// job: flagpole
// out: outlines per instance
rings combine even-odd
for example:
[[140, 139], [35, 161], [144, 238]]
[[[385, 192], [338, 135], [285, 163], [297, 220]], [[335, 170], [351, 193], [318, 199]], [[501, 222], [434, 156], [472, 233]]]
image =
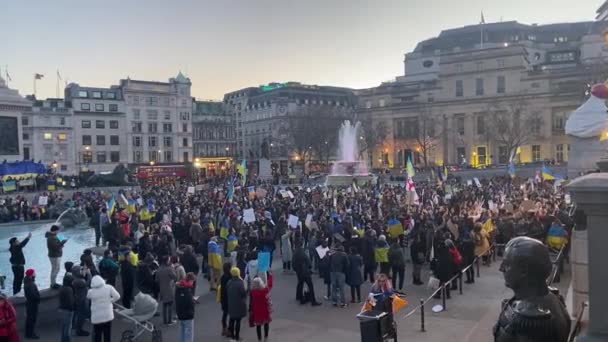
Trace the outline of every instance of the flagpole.
[[59, 70], [57, 68], [56, 77], [56, 98], [59, 98], [59, 82], [60, 78], [59, 74]]

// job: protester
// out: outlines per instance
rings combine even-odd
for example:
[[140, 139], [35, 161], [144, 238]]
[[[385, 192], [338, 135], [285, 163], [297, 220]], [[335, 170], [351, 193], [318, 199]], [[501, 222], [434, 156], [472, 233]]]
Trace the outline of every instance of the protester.
[[247, 307], [246, 302], [247, 294], [244, 282], [240, 276], [240, 270], [234, 266], [231, 270], [231, 279], [227, 285], [228, 313], [230, 318], [229, 327], [231, 338], [236, 341], [241, 341], [240, 337], [241, 321], [247, 314]]
[[364, 280], [363, 279], [362, 269], [363, 261], [362, 257], [358, 253], [357, 247], [350, 247], [349, 264], [349, 270], [347, 276], [346, 283], [349, 285], [351, 294], [351, 303], [361, 303], [361, 286]]
[[20, 341], [17, 329], [17, 320], [15, 308], [13, 306], [4, 294], [0, 293], [0, 341], [5, 342], [18, 342]]
[[9, 261], [10, 261], [13, 274], [13, 295], [18, 294], [21, 290], [23, 279], [25, 269], [24, 269], [26, 262], [25, 257], [23, 253], [23, 249], [29, 241], [32, 235], [30, 232], [28, 235], [23, 241], [19, 241], [16, 237], [12, 237], [9, 241], [9, 250], [11, 255]]
[[183, 279], [176, 284], [175, 300], [176, 304], [176, 312], [179, 324], [179, 335], [178, 342], [194, 342], [194, 326], [195, 306], [194, 297], [193, 299], [194, 283], [195, 277], [193, 273], [188, 273], [185, 279]]
[[108, 285], [115, 286], [116, 284], [116, 278], [118, 274], [120, 268], [114, 259], [113, 253], [110, 249], [106, 249], [102, 259], [99, 263], [98, 267], [100, 275], [105, 281]]
[[293, 250], [292, 252], [291, 235], [291, 231], [286, 231], [281, 237], [281, 255], [283, 262], [283, 272], [288, 272], [291, 270], [292, 258]]
[[47, 242], [48, 256], [50, 261], [51, 267], [51, 271], [50, 278], [51, 288], [56, 289], [60, 287], [56, 282], [56, 279], [60, 269], [61, 259], [63, 252], [63, 246], [67, 243], [68, 239], [60, 240], [58, 236], [60, 228], [56, 225], [52, 225], [50, 229], [45, 235]]
[[120, 252], [120, 271], [122, 290], [122, 305], [126, 308], [131, 308], [131, 302], [133, 298], [134, 292], [135, 283], [136, 275], [136, 268], [137, 264], [134, 259], [134, 255], [129, 247], [127, 247]]
[[88, 290], [87, 297], [91, 302], [91, 324], [93, 324], [93, 342], [111, 342], [111, 332], [112, 322], [114, 318], [113, 307], [113, 303], [120, 299], [120, 294], [110, 285], [106, 284], [102, 277], [98, 276], [93, 276], [91, 283], [91, 289]]
[[332, 297], [333, 305], [336, 306], [346, 307], [347, 305], [345, 297], [344, 288], [346, 280], [346, 275], [350, 269], [348, 258], [344, 251], [344, 247], [342, 245], [338, 245], [330, 258], [330, 272], [332, 291]]
[[271, 321], [271, 310], [272, 312], [270, 294], [273, 284], [273, 276], [268, 274], [268, 284], [265, 284], [263, 280], [259, 277], [254, 278], [251, 293], [250, 314], [251, 316], [250, 321], [251, 325], [255, 326], [257, 335], [258, 341], [262, 341], [262, 325], [264, 329], [264, 341], [268, 340], [269, 330], [269, 325]]
[[186, 278], [186, 273], [184, 268], [180, 262], [180, 258], [176, 255], [172, 255], [174, 256], [171, 256], [171, 262], [172, 268], [173, 268], [176, 275], [176, 283]]
[[[391, 245], [389, 249], [388, 256], [389, 262], [392, 272], [392, 285], [394, 289], [398, 289], [401, 291], [403, 288], [404, 283], [405, 265], [405, 257], [403, 251], [397, 239]], [[399, 285], [397, 288], [397, 280]]]
[[167, 325], [171, 325], [175, 323], [173, 320], [173, 304], [175, 296], [175, 285], [177, 278], [175, 271], [169, 261], [168, 256], [163, 256], [160, 262], [160, 266], [155, 276], [157, 285], [159, 289], [159, 300], [162, 304], [162, 309], [163, 323]]
[[74, 323], [73, 328], [76, 332], [76, 336], [90, 336], [89, 332], [83, 329], [85, 320], [89, 318], [89, 303], [87, 299], [89, 281], [91, 278], [90, 272], [86, 266], [80, 266], [74, 265], [71, 270], [71, 274], [73, 278], [72, 282], [72, 286], [74, 293]]
[[231, 263], [224, 263], [223, 268], [223, 272], [222, 276], [220, 280], [220, 289], [219, 289], [221, 309], [222, 309], [222, 317], [221, 321], [222, 325], [222, 337], [231, 337], [231, 333], [228, 328], [228, 307], [227, 286], [232, 277], [231, 272]]
[[24, 291], [26, 302], [26, 313], [25, 336], [28, 339], [32, 339], [36, 340], [40, 338], [36, 332], [36, 325], [38, 314], [38, 309], [40, 301], [40, 294], [37, 286], [35, 280], [36, 274], [34, 269], [29, 269], [25, 272]]
[[71, 342], [71, 333], [74, 314], [75, 302], [74, 291], [72, 287], [72, 278], [71, 274], [64, 277], [63, 284], [59, 290], [59, 311], [61, 315], [62, 321], [61, 328], [61, 342]]

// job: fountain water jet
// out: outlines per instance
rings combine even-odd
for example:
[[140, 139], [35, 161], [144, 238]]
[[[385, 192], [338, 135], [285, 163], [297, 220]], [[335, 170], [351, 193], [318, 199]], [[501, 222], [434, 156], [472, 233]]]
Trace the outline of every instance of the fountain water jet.
[[327, 176], [326, 185], [350, 185], [356, 180], [358, 184], [368, 183], [373, 178], [369, 173], [365, 161], [359, 159], [358, 139], [359, 135], [360, 122], [353, 124], [348, 120], [342, 123], [339, 133], [339, 146], [338, 155], [340, 159], [334, 163], [331, 174]]

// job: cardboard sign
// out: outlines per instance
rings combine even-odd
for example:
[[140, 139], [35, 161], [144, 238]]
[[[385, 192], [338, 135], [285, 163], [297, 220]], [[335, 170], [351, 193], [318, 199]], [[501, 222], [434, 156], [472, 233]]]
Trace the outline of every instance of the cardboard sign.
[[38, 200], [38, 204], [42, 206], [46, 206], [48, 203], [48, 197], [46, 196], [40, 196]]
[[140, 196], [140, 198], [136, 198], [138, 199], [136, 200], [139, 206], [143, 206], [143, 200]]
[[470, 186], [472, 185], [472, 180], [467, 180], [467, 185]]
[[312, 221], [313, 215], [311, 214], [307, 214], [305, 221], [305, 225], [310, 228], [310, 224]]
[[298, 228], [298, 224], [299, 220], [297, 216], [293, 215], [290, 214], [288, 220], [288, 226], [294, 229]]
[[189, 186], [187, 189], [187, 193], [190, 194], [194, 194], [195, 192], [195, 187], [193, 186]]
[[270, 253], [268, 252], [261, 252], [259, 253], [258, 254], [258, 268], [261, 273], [263, 273], [267, 272], [270, 268]]
[[253, 208], [251, 208], [243, 210], [243, 218], [246, 223], [250, 223], [255, 222], [255, 216]]

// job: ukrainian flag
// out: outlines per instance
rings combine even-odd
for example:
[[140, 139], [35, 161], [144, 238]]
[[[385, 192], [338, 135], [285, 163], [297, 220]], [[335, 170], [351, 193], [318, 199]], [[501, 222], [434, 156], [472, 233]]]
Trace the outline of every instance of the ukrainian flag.
[[109, 217], [111, 220], [111, 216], [116, 206], [116, 202], [113, 196], [110, 200], [108, 200], [106, 204], [108, 218]]
[[50, 191], [56, 191], [57, 189], [56, 182], [53, 180], [48, 180], [47, 183], [47, 190]]
[[444, 165], [443, 168], [443, 177], [444, 181], [448, 179], [448, 170], [447, 166]]
[[128, 202], [127, 209], [130, 214], [136, 213], [136, 209], [137, 201], [132, 199], [128, 199]]
[[211, 240], [208, 244], [208, 259], [209, 259], [208, 263], [211, 268], [218, 270], [222, 270], [223, 265], [222, 264], [222, 250], [220, 246], [217, 242]]
[[246, 183], [247, 170], [247, 166], [246, 161], [244, 158], [239, 166], [238, 164], [236, 168], [238, 174], [242, 175], [241, 176], [242, 183], [243, 187]]
[[559, 180], [563, 179], [563, 178], [555, 174], [548, 168], [544, 165], [543, 164], [542, 171], [542, 176], [543, 180]]
[[155, 215], [155, 214], [148, 212], [150, 211], [146, 208], [142, 208], [139, 213], [140, 220], [143, 221], [151, 220]]
[[406, 166], [406, 170], [409, 177], [413, 177], [415, 174], [414, 168], [410, 158], [409, 156], [407, 162]]
[[5, 181], [3, 185], [3, 191], [6, 192], [15, 191], [17, 190], [16, 185], [17, 184], [16, 181]]
[[509, 164], [508, 171], [509, 175], [513, 178], [515, 177], [515, 165], [513, 160], [511, 160]]
[[404, 230], [402, 225], [400, 221], [394, 218], [392, 218], [388, 220], [388, 233], [390, 237], [395, 239], [397, 238], [404, 233]]
[[238, 245], [238, 238], [233, 234], [232, 234], [228, 236], [227, 246], [227, 250], [229, 253], [235, 250]]
[[229, 235], [230, 231], [229, 223], [227, 219], [224, 219], [220, 224], [220, 237], [224, 239], [227, 239]]
[[549, 229], [546, 241], [549, 247], [555, 249], [560, 249], [567, 244], [568, 240], [567, 233], [563, 227], [559, 226], [551, 226], [551, 228]]
[[388, 253], [389, 249], [387, 245], [386, 247], [376, 247], [375, 250], [375, 261], [378, 263], [388, 263]]

